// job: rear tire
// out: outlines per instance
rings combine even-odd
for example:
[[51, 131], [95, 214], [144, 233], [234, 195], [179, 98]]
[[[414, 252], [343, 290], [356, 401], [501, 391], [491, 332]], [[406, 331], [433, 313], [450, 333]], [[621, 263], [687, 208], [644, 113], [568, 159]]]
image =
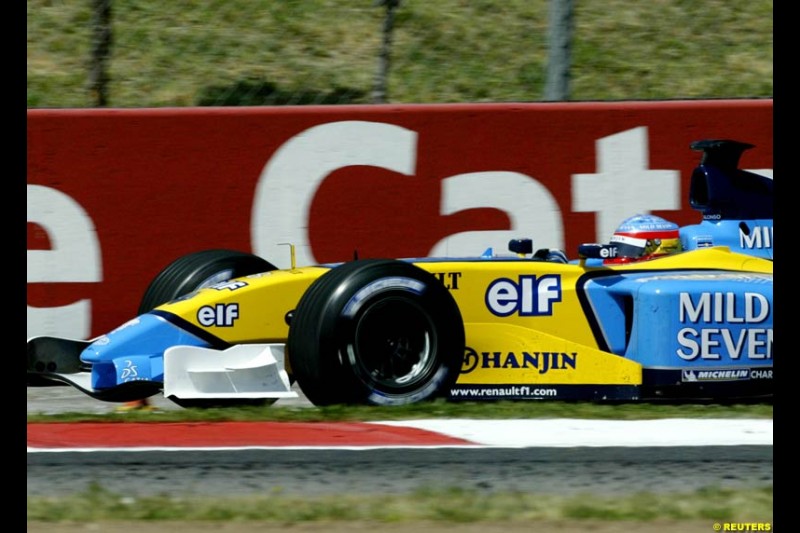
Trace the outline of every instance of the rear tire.
[[317, 406], [337, 404], [399, 405], [429, 400], [445, 395], [456, 380], [462, 365], [465, 345], [463, 323], [456, 302], [441, 282], [427, 271], [404, 261], [371, 259], [346, 263], [327, 272], [311, 285], [299, 302], [289, 330], [287, 350], [294, 377], [309, 400]]

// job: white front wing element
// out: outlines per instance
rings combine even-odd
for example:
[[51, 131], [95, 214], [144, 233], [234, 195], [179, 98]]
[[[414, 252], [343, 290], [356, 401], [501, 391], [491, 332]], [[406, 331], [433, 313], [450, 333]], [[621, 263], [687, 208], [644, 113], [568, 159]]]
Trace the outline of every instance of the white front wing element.
[[178, 346], [170, 348], [164, 352], [164, 396], [182, 399], [268, 399], [294, 398], [299, 395], [292, 390], [288, 375], [284, 366], [284, 344], [248, 344], [234, 346], [225, 350], [218, 350], [187, 346]]

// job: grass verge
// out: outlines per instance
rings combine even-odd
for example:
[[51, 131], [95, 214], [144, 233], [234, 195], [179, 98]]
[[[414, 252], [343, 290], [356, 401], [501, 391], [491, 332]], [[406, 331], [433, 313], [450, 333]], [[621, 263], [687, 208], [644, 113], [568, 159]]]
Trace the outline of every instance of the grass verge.
[[51, 522], [156, 521], [182, 520], [195, 521], [259, 521], [287, 523], [330, 521], [364, 521], [388, 523], [428, 521], [454, 523], [545, 520], [630, 521], [677, 520], [705, 520], [721, 522], [771, 522], [773, 515], [773, 487], [761, 486], [747, 490], [710, 487], [686, 493], [641, 493], [630, 495], [575, 494], [563, 496], [538, 493], [485, 493], [457, 488], [430, 490], [424, 488], [406, 495], [340, 495], [320, 497], [282, 495], [279, 490], [261, 497], [178, 497], [165, 494], [155, 496], [135, 497], [114, 493], [94, 484], [86, 492], [63, 498], [28, 497], [27, 521]]
[[773, 418], [773, 406], [772, 402], [748, 403], [629, 403], [601, 404], [589, 402], [503, 402], [451, 402], [442, 400], [394, 407], [341, 406], [319, 407], [282, 407], [270, 406], [226, 407], [203, 409], [198, 408], [155, 411], [97, 414], [73, 412], [54, 414], [28, 414], [27, 423], [55, 422], [142, 421], [160, 422], [219, 421], [364, 421], [433, 418], [517, 419], [538, 418], [564, 418], [638, 420], [658, 418]]

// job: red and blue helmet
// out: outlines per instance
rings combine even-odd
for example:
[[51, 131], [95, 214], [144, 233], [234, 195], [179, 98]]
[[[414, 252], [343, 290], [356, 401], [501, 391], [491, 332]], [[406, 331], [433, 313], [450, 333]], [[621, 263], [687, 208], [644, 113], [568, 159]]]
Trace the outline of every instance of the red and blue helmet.
[[627, 262], [644, 260], [679, 252], [682, 250], [678, 225], [657, 216], [637, 214], [624, 220], [616, 230], [610, 240], [610, 244], [615, 244], [617, 248], [617, 257], [607, 262]]

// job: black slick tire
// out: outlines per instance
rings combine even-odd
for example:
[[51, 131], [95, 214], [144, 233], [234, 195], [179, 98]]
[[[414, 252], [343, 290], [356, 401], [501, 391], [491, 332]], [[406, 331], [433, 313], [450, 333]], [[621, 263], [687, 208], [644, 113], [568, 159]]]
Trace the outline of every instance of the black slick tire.
[[338, 404], [398, 405], [430, 400], [445, 395], [458, 377], [464, 354], [464, 328], [460, 312], [453, 297], [436, 277], [411, 263], [399, 260], [366, 259], [343, 264], [324, 274], [310, 286], [299, 302], [289, 330], [287, 350], [294, 377], [309, 400], [319, 406]]

